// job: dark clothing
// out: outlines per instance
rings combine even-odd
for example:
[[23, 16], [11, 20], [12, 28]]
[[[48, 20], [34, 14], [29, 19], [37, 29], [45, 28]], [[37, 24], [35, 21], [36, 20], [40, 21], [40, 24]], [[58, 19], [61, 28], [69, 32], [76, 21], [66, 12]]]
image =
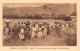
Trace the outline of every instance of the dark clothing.
[[18, 32], [19, 34], [20, 32], [21, 26], [19, 24], [17, 28]]
[[17, 27], [13, 27], [12, 31], [13, 33], [14, 38], [18, 38], [18, 31]]
[[50, 33], [49, 23], [48, 25], [47, 23], [47, 35], [51, 34]]
[[25, 38], [27, 38], [29, 40], [31, 38], [30, 31], [30, 27], [28, 26], [26, 26], [25, 34]]

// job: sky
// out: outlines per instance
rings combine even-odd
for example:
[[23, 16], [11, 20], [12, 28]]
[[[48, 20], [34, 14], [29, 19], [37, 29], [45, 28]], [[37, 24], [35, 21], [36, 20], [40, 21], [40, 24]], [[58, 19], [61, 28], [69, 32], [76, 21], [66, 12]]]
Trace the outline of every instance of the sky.
[[[51, 3], [3, 3], [3, 6], [10, 7], [37, 7], [42, 6], [48, 4], [53, 4]], [[68, 4], [70, 3], [62, 3], [64, 4]], [[76, 7], [71, 7], [74, 9]], [[73, 5], [75, 4], [70, 4], [72, 5]], [[60, 4], [60, 3], [59, 2], [59, 4]]]
[[10, 7], [36, 7], [46, 5], [42, 3], [3, 3], [3, 6]]

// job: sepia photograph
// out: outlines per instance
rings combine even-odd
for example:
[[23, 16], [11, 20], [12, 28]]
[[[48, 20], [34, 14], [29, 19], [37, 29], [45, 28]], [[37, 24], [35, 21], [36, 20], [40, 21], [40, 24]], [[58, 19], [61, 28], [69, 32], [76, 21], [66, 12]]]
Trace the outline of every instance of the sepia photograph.
[[77, 46], [77, 4], [75, 3], [3, 3], [2, 6], [2, 24], [3, 22], [2, 26], [3, 30], [2, 29], [3, 33], [2, 36], [3, 46]]

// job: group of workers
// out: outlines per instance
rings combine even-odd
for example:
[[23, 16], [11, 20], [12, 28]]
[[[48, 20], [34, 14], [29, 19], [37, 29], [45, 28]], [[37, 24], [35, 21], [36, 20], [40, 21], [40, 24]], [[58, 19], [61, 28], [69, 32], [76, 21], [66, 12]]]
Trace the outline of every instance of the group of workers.
[[18, 22], [14, 23], [14, 25], [11, 29], [9, 25], [10, 25], [10, 22], [6, 22], [5, 24], [7, 25], [4, 27], [3, 35], [5, 40], [5, 37], [9, 39], [11, 38], [12, 39], [17, 39], [15, 38], [25, 41], [25, 39], [29, 39], [28, 40], [32, 38], [41, 38], [45, 37], [50, 34], [52, 33], [50, 32], [54, 32], [52, 31], [56, 30], [57, 35], [60, 36], [60, 32], [64, 30], [65, 28], [65, 24], [67, 28], [68, 26], [69, 28], [69, 24], [68, 23], [64, 24], [60, 24], [59, 22], [54, 22], [50, 23], [46, 22], [35, 22], [31, 23], [29, 21], [25, 22]]

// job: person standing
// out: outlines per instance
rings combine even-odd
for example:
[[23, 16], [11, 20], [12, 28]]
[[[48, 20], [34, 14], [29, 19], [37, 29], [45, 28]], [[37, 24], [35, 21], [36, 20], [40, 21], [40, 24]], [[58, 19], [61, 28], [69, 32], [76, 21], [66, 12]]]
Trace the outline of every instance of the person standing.
[[50, 22], [49, 26], [50, 28], [50, 33], [52, 33], [54, 28], [53, 29], [54, 23], [55, 22]]
[[38, 33], [39, 26], [37, 22], [35, 25], [37, 31]]
[[18, 35], [20, 32], [21, 26], [19, 21], [17, 27], [18, 31]]
[[25, 38], [27, 38], [29, 40], [31, 37], [30, 30], [31, 32], [30, 27], [30, 23], [29, 20], [26, 24], [25, 34]]
[[43, 37], [42, 29], [40, 25], [39, 27], [38, 33], [38, 37], [41, 37], [39, 38]]
[[9, 23], [11, 22], [6, 22], [6, 26], [4, 28], [4, 35], [6, 36], [10, 35], [11, 29], [10, 31]]
[[50, 28], [48, 23], [46, 24], [47, 26], [47, 35], [51, 34], [50, 33]]
[[35, 23], [32, 28], [32, 31], [31, 38], [33, 38], [37, 36], [36, 31], [37, 33], [37, 30], [35, 26]]
[[23, 23], [21, 23], [21, 27], [19, 35], [19, 39], [23, 40], [24, 42], [25, 40], [25, 29], [23, 25]]
[[59, 22], [57, 22], [55, 27], [56, 33], [58, 36], [59, 37], [63, 36], [62, 35], [61, 30], [61, 26]]
[[17, 38], [18, 40], [18, 33], [17, 24], [16, 22], [12, 30], [13, 34], [13, 38]]
[[4, 32], [3, 36], [3, 40], [5, 40], [9, 42], [11, 41], [9, 41], [10, 37], [10, 34], [11, 30], [9, 26], [9, 23], [11, 22], [6, 22], [5, 21], [6, 25], [4, 28], [3, 34]]

